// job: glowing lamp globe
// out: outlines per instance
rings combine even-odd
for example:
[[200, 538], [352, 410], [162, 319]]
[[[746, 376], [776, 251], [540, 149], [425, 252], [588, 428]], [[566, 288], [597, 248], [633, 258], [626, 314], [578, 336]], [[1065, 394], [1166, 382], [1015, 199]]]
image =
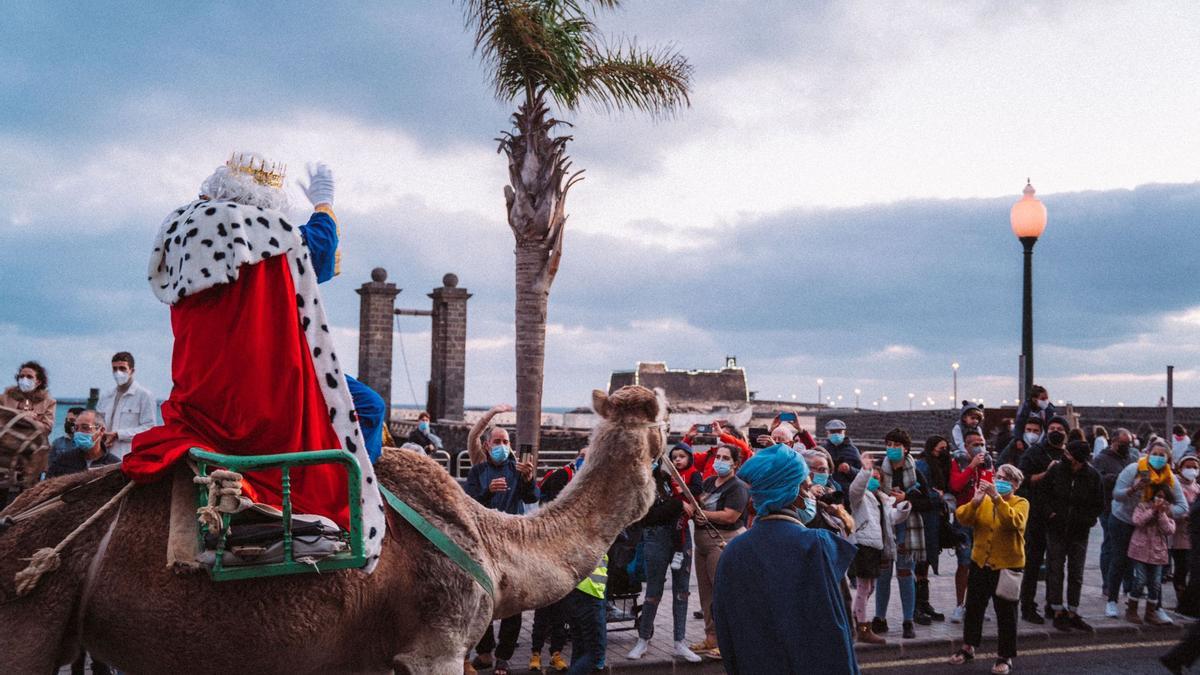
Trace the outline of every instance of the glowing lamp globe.
[[1027, 179], [1027, 184], [1024, 189], [1022, 198], [1013, 205], [1010, 214], [1010, 219], [1013, 232], [1020, 240], [1029, 237], [1036, 239], [1041, 236], [1044, 231], [1047, 220], [1047, 211], [1045, 205], [1035, 197], [1035, 190]]

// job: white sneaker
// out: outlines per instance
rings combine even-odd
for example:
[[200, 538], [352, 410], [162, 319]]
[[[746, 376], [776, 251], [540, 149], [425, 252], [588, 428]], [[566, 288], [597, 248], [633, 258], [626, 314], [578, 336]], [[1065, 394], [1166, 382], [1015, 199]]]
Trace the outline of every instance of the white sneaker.
[[1109, 601], [1106, 603], [1105, 616], [1109, 618], [1118, 618], [1120, 614], [1119, 615], [1118, 603], [1114, 601]]
[[627, 659], [634, 660], [638, 660], [642, 658], [646, 652], [649, 644], [648, 640], [639, 638], [634, 646], [627, 655]]
[[957, 624], [962, 623], [965, 615], [965, 607], [961, 605], [955, 607], [951, 614], [950, 621]]
[[1174, 621], [1170, 617], [1163, 608], [1160, 607], [1155, 610], [1155, 618], [1163, 625], [1174, 625]]
[[683, 552], [676, 552], [673, 556], [671, 561], [670, 566], [672, 570], [677, 570], [681, 569], [684, 561], [684, 556]]
[[678, 641], [674, 643], [674, 652], [675, 656], [682, 658], [688, 662], [697, 663], [702, 661], [702, 657], [693, 652], [689, 647], [685, 641]]

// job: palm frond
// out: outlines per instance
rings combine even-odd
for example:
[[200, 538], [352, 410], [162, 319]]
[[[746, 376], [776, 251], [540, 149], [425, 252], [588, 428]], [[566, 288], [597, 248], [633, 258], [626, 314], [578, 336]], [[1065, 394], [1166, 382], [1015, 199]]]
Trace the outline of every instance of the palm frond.
[[590, 62], [579, 73], [582, 97], [590, 100], [606, 110], [641, 110], [656, 116], [667, 115], [681, 108], [690, 106], [690, 91], [693, 68], [684, 56], [670, 47], [655, 50], [639, 48], [634, 42], [624, 46], [593, 45]]

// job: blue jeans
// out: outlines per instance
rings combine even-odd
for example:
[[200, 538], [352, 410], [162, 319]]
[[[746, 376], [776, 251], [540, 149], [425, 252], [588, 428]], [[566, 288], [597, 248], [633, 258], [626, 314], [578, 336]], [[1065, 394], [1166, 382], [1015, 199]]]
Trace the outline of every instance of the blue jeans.
[[1157, 603], [1161, 597], [1161, 581], [1164, 566], [1151, 564], [1138, 561], [1131, 561], [1134, 567], [1134, 583], [1129, 592], [1129, 599], [1134, 600], [1148, 599], [1150, 603]]
[[601, 665], [604, 650], [606, 602], [601, 598], [596, 598], [576, 589], [571, 591], [561, 602], [564, 615], [569, 624], [572, 644], [572, 656], [568, 675], [589, 675]]
[[[1133, 525], [1125, 522], [1110, 514], [1107, 533], [1107, 539], [1109, 543], [1110, 561], [1105, 585], [1108, 592], [1107, 601], [1116, 602], [1119, 598], [1119, 594], [1122, 582], [1125, 581], [1131, 570], [1131, 562], [1127, 553], [1130, 541], [1135, 529]], [[1132, 591], [1133, 584], [1126, 584]]]
[[904, 621], [912, 622], [914, 615], [916, 598], [915, 594], [914, 561], [911, 553], [898, 554], [895, 562], [883, 560], [876, 586], [876, 606], [875, 617], [886, 618], [887, 608], [890, 600], [891, 584], [894, 565], [899, 587]]
[[684, 558], [682, 566], [677, 571], [669, 567], [674, 554], [676, 531], [673, 525], [647, 527], [643, 533], [643, 553], [646, 577], [646, 587], [642, 608], [638, 622], [638, 636], [646, 641], [653, 637], [655, 615], [664, 595], [667, 573], [671, 575], [672, 599], [673, 637], [675, 641], [685, 641], [691, 569], [691, 548], [686, 529], [684, 533]]

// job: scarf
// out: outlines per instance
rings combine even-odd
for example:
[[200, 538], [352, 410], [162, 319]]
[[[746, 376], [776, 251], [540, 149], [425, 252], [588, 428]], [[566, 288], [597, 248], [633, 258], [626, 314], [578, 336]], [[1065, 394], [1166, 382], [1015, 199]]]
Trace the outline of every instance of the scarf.
[[[910, 454], [906, 454], [904, 461], [899, 470], [899, 480], [895, 479], [893, 473], [897, 469], [887, 460], [883, 460], [881, 468], [881, 488], [885, 491], [890, 493], [893, 488], [907, 492], [919, 486], [918, 474], [915, 462]], [[901, 547], [900, 552], [912, 553], [915, 562], [927, 562], [924, 532], [924, 521], [919, 513], [911, 513], [902, 526], [897, 527], [897, 531], [903, 527], [904, 540], [896, 542]]]
[[1174, 475], [1169, 463], [1160, 471], [1156, 470], [1150, 466], [1148, 461], [1149, 457], [1145, 456], [1138, 460], [1138, 473], [1148, 476], [1151, 484], [1144, 489], [1143, 497], [1143, 501], [1150, 501], [1155, 490], [1159, 485], [1164, 485], [1168, 488], [1174, 488]]

